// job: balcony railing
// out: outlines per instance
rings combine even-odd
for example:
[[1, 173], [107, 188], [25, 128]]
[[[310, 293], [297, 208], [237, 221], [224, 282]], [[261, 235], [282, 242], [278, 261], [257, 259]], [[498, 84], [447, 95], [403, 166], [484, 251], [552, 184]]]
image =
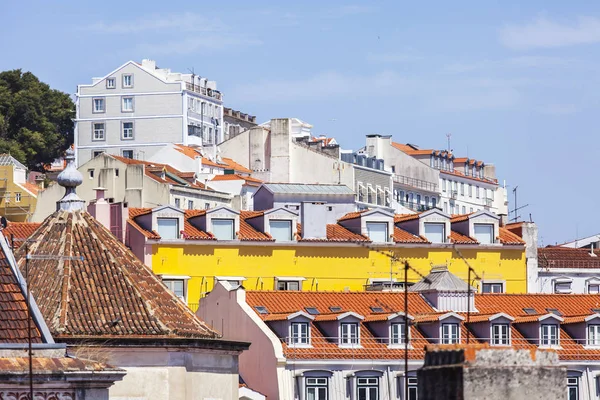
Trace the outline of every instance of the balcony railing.
[[190, 83], [186, 82], [186, 90], [192, 91], [199, 94], [217, 99], [218, 101], [222, 100], [222, 94], [218, 91], [203, 87], [198, 85], [194, 85]]
[[432, 209], [437, 207], [435, 207], [430, 205], [418, 204], [414, 201], [413, 202], [409, 201], [399, 200], [401, 201], [396, 201], [396, 202], [404, 207], [417, 212], [426, 211]]
[[427, 190], [433, 192], [437, 192], [437, 184], [426, 181], [419, 179], [405, 176], [401, 175], [393, 175], [393, 181], [399, 184], [422, 189]]

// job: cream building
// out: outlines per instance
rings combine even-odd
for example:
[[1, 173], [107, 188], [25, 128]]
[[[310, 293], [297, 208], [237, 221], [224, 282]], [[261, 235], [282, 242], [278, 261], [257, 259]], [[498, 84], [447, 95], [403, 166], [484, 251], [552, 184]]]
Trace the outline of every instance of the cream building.
[[223, 117], [222, 94], [217, 90], [216, 83], [194, 74], [177, 73], [164, 68], [158, 68], [153, 60], [144, 60], [140, 63], [129, 61], [101, 78], [94, 78], [91, 84], [78, 85], [76, 96], [76, 115], [74, 133], [77, 152], [77, 165], [81, 165], [103, 152], [130, 158], [147, 160], [162, 146], [168, 143], [177, 143], [210, 146], [223, 140]]

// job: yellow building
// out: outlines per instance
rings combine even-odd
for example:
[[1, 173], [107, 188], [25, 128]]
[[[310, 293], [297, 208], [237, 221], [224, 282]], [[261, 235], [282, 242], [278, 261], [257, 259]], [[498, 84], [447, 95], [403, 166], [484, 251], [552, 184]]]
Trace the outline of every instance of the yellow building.
[[35, 184], [27, 182], [27, 168], [13, 157], [7, 154], [0, 154], [0, 215], [13, 222], [26, 222], [35, 210], [37, 200], [38, 188]]
[[283, 208], [273, 210], [238, 212], [224, 207], [210, 210], [181, 210], [168, 206], [151, 209], [130, 209], [127, 240], [134, 253], [163, 278], [164, 282], [193, 308], [218, 280], [232, 281], [252, 290], [330, 290], [335, 291], [402, 290], [405, 260], [412, 267], [408, 274], [409, 284], [419, 281], [434, 265], [446, 265], [453, 274], [467, 279], [468, 263], [475, 271], [472, 284], [480, 291], [527, 293], [527, 273], [524, 240], [501, 225], [498, 216], [486, 211], [451, 217], [436, 209], [418, 214], [396, 215], [377, 209], [347, 214], [334, 224], [326, 224], [318, 209], [305, 209], [303, 204], [303, 224], [298, 224], [298, 214]]

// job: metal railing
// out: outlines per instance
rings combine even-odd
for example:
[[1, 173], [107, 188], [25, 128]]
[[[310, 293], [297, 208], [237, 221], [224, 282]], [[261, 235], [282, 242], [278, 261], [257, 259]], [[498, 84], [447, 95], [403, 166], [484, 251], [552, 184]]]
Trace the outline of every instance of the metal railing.
[[399, 184], [422, 189], [427, 190], [433, 192], [437, 192], [437, 184], [426, 181], [419, 179], [405, 176], [401, 175], [393, 175], [393, 181]]
[[190, 83], [186, 82], [186, 90], [192, 91], [200, 94], [206, 96], [214, 98], [218, 100], [222, 100], [222, 94], [217, 91], [208, 88], [202, 87], [198, 85], [194, 85]]
[[419, 204], [418, 204], [414, 201], [396, 200], [397, 203], [404, 207], [414, 211], [420, 212], [429, 210], [434, 208], [438, 208], [440, 207], [435, 207], [431, 205]]

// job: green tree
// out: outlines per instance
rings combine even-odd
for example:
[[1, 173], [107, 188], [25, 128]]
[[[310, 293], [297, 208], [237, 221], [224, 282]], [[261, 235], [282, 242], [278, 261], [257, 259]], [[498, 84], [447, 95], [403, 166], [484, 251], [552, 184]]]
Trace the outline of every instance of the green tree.
[[73, 141], [73, 119], [75, 115], [75, 106], [68, 94], [52, 89], [30, 72], [23, 73], [18, 69], [0, 72], [0, 153], [9, 153], [27, 166], [31, 170], [43, 171], [43, 165], [51, 162], [56, 158], [62, 156], [64, 151]]

